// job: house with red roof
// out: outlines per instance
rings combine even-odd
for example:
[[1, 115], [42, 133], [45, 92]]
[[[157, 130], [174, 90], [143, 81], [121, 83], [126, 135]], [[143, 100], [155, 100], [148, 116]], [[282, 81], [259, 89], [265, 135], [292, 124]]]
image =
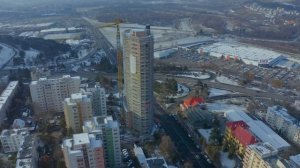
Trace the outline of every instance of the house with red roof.
[[243, 157], [245, 151], [247, 146], [253, 144], [257, 143], [259, 142], [257, 138], [250, 132], [249, 127], [244, 121], [236, 121], [232, 122], [227, 122], [226, 125], [226, 129], [224, 139], [224, 144], [226, 148], [235, 148], [236, 152], [239, 156]]
[[181, 109], [184, 110], [195, 107], [196, 106], [200, 105], [204, 105], [205, 103], [205, 101], [203, 97], [190, 97], [186, 99], [185, 99], [181, 105]]

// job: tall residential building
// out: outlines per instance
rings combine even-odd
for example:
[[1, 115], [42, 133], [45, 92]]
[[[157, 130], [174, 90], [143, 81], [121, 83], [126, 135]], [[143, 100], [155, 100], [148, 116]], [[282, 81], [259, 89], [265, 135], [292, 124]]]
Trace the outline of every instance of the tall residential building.
[[17, 152], [22, 145], [25, 138], [29, 133], [28, 129], [26, 128], [22, 128], [24, 129], [12, 129], [8, 130], [6, 129], [1, 132], [0, 138], [3, 150], [5, 153], [16, 152]]
[[67, 168], [105, 168], [104, 158], [103, 151], [103, 146], [101, 138], [97, 137], [93, 134], [83, 133], [79, 134], [74, 134], [72, 139], [67, 139], [63, 141], [63, 145], [62, 145], [65, 162]]
[[92, 96], [92, 100], [93, 114], [95, 116], [106, 116], [107, 114], [106, 97], [105, 89], [102, 87], [101, 87], [99, 83], [97, 83], [94, 88], [89, 88], [88, 87], [87, 92], [91, 92]]
[[86, 132], [94, 134], [97, 137], [102, 137], [104, 144], [104, 151], [105, 155], [106, 167], [111, 168], [117, 167], [121, 167], [122, 161], [121, 154], [120, 139], [119, 126], [118, 122], [113, 120], [114, 119], [110, 116], [106, 117], [97, 116], [99, 117], [94, 117], [93, 120], [84, 122], [83, 131]]
[[82, 132], [82, 128], [84, 121], [91, 120], [93, 116], [92, 109], [92, 102], [90, 97], [81, 93], [75, 93], [77, 94], [72, 94], [70, 98], [66, 98], [63, 103], [64, 107], [64, 112], [66, 124], [67, 129], [68, 128], [72, 128], [74, 132], [78, 133]]
[[285, 107], [278, 106], [274, 106], [272, 107], [268, 107], [266, 116], [266, 120], [269, 125], [274, 129], [277, 131], [279, 131], [285, 135], [287, 135], [288, 129], [289, 127], [295, 123], [296, 119], [290, 115], [288, 113], [287, 109], [283, 108]]
[[124, 79], [125, 99], [126, 123], [128, 128], [137, 136], [146, 135], [150, 135], [153, 124], [153, 117], [154, 109], [153, 105], [154, 101], [153, 94], [153, 85], [152, 87], [153, 79], [153, 48], [154, 44], [153, 37], [150, 32], [150, 26], [146, 26], [145, 30], [129, 30], [125, 31], [123, 40], [124, 70]]
[[278, 151], [271, 146], [270, 144], [266, 143], [257, 143], [259, 144], [250, 145], [247, 147], [244, 158], [243, 159], [243, 168], [273, 168], [276, 163], [277, 159], [278, 161], [277, 153], [278, 155]]
[[34, 108], [36, 112], [44, 112], [44, 114], [51, 112], [63, 112], [63, 102], [65, 98], [69, 97], [74, 93], [78, 93], [80, 90], [80, 78], [79, 76], [75, 77], [71, 77], [70, 75], [65, 75], [61, 78], [49, 79], [45, 78], [41, 78], [37, 81], [32, 81], [30, 85], [30, 91]]

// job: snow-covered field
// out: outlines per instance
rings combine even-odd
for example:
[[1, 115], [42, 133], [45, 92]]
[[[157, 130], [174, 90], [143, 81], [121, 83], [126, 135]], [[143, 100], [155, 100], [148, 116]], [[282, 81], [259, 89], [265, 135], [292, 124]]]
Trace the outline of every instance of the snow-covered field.
[[19, 36], [26, 37], [38, 37], [39, 35], [39, 31], [26, 31], [28, 32], [23, 32], [20, 34], [19, 35]]
[[0, 68], [3, 68], [4, 65], [10, 61], [10, 60], [16, 53], [13, 48], [11, 48], [8, 46], [4, 44], [0, 44], [0, 45], [2, 49], [0, 51]]
[[177, 87], [178, 91], [176, 92], [179, 92], [175, 95], [171, 96], [166, 96], [169, 98], [178, 98], [182, 97], [187, 96], [190, 90], [189, 89], [189, 88], [181, 84], [177, 84]]
[[218, 89], [214, 88], [210, 88], [209, 91], [210, 95], [209, 93], [209, 97], [218, 96], [229, 94], [233, 94], [236, 92], [230, 92], [232, 91]]
[[196, 72], [188, 72], [181, 74], [176, 75], [176, 76], [183, 77], [187, 77], [197, 79], [203, 79], [201, 80], [205, 79], [209, 79], [210, 78], [210, 74], [206, 73], [198, 72], [194, 71]]
[[235, 160], [231, 160], [228, 158], [228, 154], [226, 151], [226, 153], [221, 151], [220, 154], [220, 159], [222, 166], [222, 168], [231, 168], [235, 167], [236, 163]]
[[235, 81], [227, 77], [223, 76], [218, 76], [216, 79], [218, 82], [231, 85], [239, 86], [238, 82]]

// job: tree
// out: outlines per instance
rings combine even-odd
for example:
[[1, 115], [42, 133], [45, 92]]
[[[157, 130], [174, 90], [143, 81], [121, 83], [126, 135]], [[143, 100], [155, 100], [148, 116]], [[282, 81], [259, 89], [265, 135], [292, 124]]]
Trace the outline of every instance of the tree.
[[249, 72], [245, 72], [244, 75], [245, 81], [248, 83], [254, 80], [255, 76], [253, 72], [247, 71]]
[[222, 143], [223, 138], [222, 136], [219, 128], [212, 128], [209, 139], [210, 143], [210, 144], [217, 145], [221, 145]]
[[175, 147], [170, 137], [165, 135], [163, 137], [162, 135], [160, 146], [159, 144], [159, 149], [162, 154], [162, 156], [163, 154], [165, 158], [169, 160], [173, 160], [172, 159], [175, 155], [175, 150], [174, 152]]
[[25, 53], [22, 49], [19, 53], [19, 55], [22, 59], [23, 58], [25, 57]]
[[282, 80], [278, 79], [274, 79], [274, 81], [273, 79], [271, 83], [273, 87], [278, 88], [282, 88], [284, 83], [283, 82]]
[[185, 168], [193, 168], [194, 167], [192, 162], [190, 161], [186, 161], [183, 166]]

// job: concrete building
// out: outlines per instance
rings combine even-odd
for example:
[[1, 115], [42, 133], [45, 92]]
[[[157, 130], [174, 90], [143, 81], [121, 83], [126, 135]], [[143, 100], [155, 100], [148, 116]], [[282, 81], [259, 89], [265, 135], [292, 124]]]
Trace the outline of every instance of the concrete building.
[[25, 138], [29, 133], [27, 128], [22, 128], [24, 129], [12, 129], [8, 130], [6, 129], [1, 132], [1, 134], [0, 138], [3, 150], [5, 153], [16, 152], [19, 150]]
[[292, 125], [288, 128], [287, 134], [287, 138], [294, 143], [299, 146], [300, 146], [300, 126], [296, 124]]
[[281, 132], [283, 135], [287, 135], [288, 131], [288, 128], [296, 122], [296, 119], [290, 115], [288, 114], [287, 109], [284, 108], [280, 106], [274, 106], [272, 107], [268, 107], [266, 117], [265, 119], [268, 124], [274, 129], [277, 131]]
[[276, 162], [278, 159], [277, 157], [278, 151], [271, 146], [270, 144], [266, 143], [262, 143], [260, 144], [249, 145], [245, 151], [245, 155], [243, 159], [243, 168], [254, 168], [252, 167], [259, 168], [272, 168], [275, 166]]
[[96, 84], [94, 88], [89, 88], [88, 87], [87, 92], [91, 92], [92, 96], [92, 100], [93, 114], [95, 116], [106, 116], [107, 114], [106, 97], [105, 89], [102, 87], [101, 87], [99, 83], [97, 84]]
[[17, 154], [16, 168], [38, 168], [38, 160], [39, 158], [37, 150], [38, 142], [35, 136], [33, 135], [27, 135], [24, 140]]
[[37, 81], [32, 81], [30, 85], [30, 91], [32, 99], [32, 101], [34, 105], [35, 112], [45, 114], [53, 112], [63, 112], [63, 103], [64, 99], [71, 96], [71, 94], [80, 92], [80, 78], [79, 76], [75, 77], [71, 77], [70, 75], [65, 75], [61, 78], [49, 79], [45, 78], [41, 78]]
[[62, 146], [65, 163], [67, 168], [105, 168], [104, 156], [103, 151], [103, 145], [102, 141], [100, 137], [96, 137], [94, 134], [82, 133], [80, 134], [74, 134], [72, 139], [67, 139], [63, 141], [63, 145]]
[[0, 98], [0, 125], [1, 125], [6, 117], [6, 115], [9, 111], [10, 106], [12, 102], [12, 100], [16, 93], [18, 88], [18, 81], [13, 81], [9, 83], [5, 90], [1, 93]]
[[162, 157], [156, 157], [146, 158], [145, 154], [144, 153], [142, 148], [134, 144], [134, 155], [136, 156], [141, 168], [168, 168], [168, 166], [164, 158]]
[[111, 168], [117, 167], [121, 167], [122, 163], [121, 152], [120, 139], [120, 135], [119, 126], [118, 122], [113, 120], [114, 119], [110, 116], [105, 117], [97, 116], [99, 117], [94, 117], [91, 121], [87, 121], [85, 122], [83, 127], [83, 131], [86, 132], [93, 134], [97, 137], [102, 137], [104, 143], [104, 147], [105, 159], [106, 167]]
[[84, 121], [91, 120], [93, 116], [92, 107], [92, 101], [90, 97], [87, 96], [89, 95], [84, 95], [81, 93], [74, 93], [76, 94], [72, 94], [70, 98], [66, 98], [63, 103], [64, 107], [64, 112], [66, 124], [67, 129], [72, 128], [75, 133], [79, 133], [82, 132], [82, 128]]
[[290, 155], [289, 160], [290, 164], [292, 168], [300, 168], [300, 154], [297, 155], [291, 156]]
[[150, 26], [146, 26], [145, 30], [128, 30], [124, 32], [123, 44], [124, 66], [124, 75], [125, 103], [124, 103], [126, 114], [126, 124], [130, 131], [131, 130], [133, 134], [143, 139], [151, 133], [153, 125], [153, 112], [154, 114], [153, 101], [153, 68], [154, 50], [153, 48], [154, 44], [153, 37], [150, 32]]

